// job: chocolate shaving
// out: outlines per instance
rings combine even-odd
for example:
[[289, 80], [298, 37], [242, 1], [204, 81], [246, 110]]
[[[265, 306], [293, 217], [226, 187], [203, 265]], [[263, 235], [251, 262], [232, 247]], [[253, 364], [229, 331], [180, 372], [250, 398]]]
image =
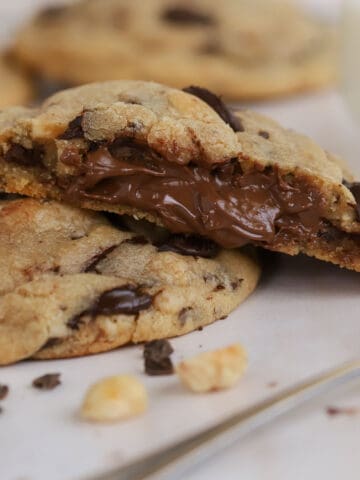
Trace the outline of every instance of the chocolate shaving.
[[7, 385], [1, 384], [0, 385], [0, 400], [2, 400], [6, 398], [9, 392], [9, 387]]
[[186, 234], [174, 234], [160, 244], [156, 244], [158, 251], [162, 252], [169, 251], [186, 256], [191, 256], [207, 258], [213, 258], [217, 256], [219, 252], [219, 246], [214, 242], [206, 238], [194, 235]]
[[89, 272], [96, 271], [96, 267], [100, 261], [101, 261], [106, 258], [106, 256], [110, 254], [117, 246], [118, 245], [114, 245], [107, 248], [98, 254], [96, 255], [91, 259], [89, 264], [84, 271], [85, 273]]
[[198, 25], [211, 26], [216, 24], [216, 20], [213, 16], [198, 11], [194, 9], [179, 5], [180, 6], [169, 7], [162, 13], [161, 17], [164, 21], [175, 24], [187, 26]]
[[60, 377], [61, 374], [57, 373], [53, 373], [49, 374], [46, 374], [37, 378], [33, 380], [32, 385], [35, 388], [42, 390], [51, 390], [55, 388], [59, 385], [61, 384]]
[[243, 132], [244, 128], [239, 118], [234, 115], [227, 107], [220, 97], [216, 95], [207, 89], [201, 87], [195, 86], [190, 86], [183, 89], [184, 92], [191, 94], [199, 98], [209, 105], [223, 120], [226, 123], [236, 132]]
[[84, 133], [82, 125], [83, 115], [81, 114], [75, 118], [69, 123], [68, 127], [63, 134], [58, 137], [59, 139], [64, 140], [69, 140], [77, 138], [82, 138], [84, 137]]
[[168, 375], [173, 374], [174, 370], [172, 362], [170, 356], [173, 352], [173, 348], [168, 340], [162, 340], [156, 340], [149, 342], [145, 344], [143, 354], [144, 358], [145, 372], [146, 373], [153, 376], [160, 375]]

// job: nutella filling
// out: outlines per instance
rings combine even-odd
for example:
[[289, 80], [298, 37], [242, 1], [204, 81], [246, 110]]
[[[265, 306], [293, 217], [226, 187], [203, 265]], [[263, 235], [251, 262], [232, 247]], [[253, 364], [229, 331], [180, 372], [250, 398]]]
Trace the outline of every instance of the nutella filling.
[[100, 146], [94, 151], [87, 154], [83, 176], [72, 179], [66, 193], [67, 200], [77, 203], [82, 200], [95, 200], [111, 204], [127, 205], [153, 214], [158, 217], [166, 228], [175, 233], [193, 233], [206, 237], [227, 248], [238, 247], [250, 242], [274, 245], [279, 241], [284, 242], [300, 237], [305, 240], [316, 237], [324, 225], [323, 219], [325, 215], [324, 201], [319, 191], [304, 178], [288, 175], [283, 177], [276, 168], [254, 167], [252, 171], [243, 172], [237, 158], [214, 166], [204, 166], [193, 163], [182, 165], [166, 160], [146, 146], [136, 144], [132, 139], [118, 139], [108, 146]]

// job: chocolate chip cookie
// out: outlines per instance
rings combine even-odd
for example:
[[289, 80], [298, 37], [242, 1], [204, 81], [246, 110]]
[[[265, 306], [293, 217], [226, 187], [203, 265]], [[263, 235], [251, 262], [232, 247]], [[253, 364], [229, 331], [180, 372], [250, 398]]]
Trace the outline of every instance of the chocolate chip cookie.
[[262, 98], [320, 87], [332, 83], [336, 76], [335, 36], [331, 29], [307, 17], [292, 4], [283, 0], [224, 0], [218, 3], [211, 0], [83, 0], [70, 5], [47, 8], [19, 32], [14, 48], [15, 53], [20, 61], [43, 76], [56, 81], [74, 85], [90, 82], [120, 79], [154, 80], [178, 87], [193, 83], [200, 84], [232, 99]]
[[33, 98], [33, 89], [30, 81], [20, 69], [13, 65], [11, 61], [5, 55], [0, 53], [0, 108], [2, 108], [11, 105], [20, 105], [28, 103]]
[[285, 129], [272, 120], [250, 111], [232, 112], [212, 93], [199, 87], [188, 87], [185, 92], [153, 83], [119, 81], [85, 86], [68, 90], [51, 97], [37, 110], [8, 109], [0, 114], [0, 189], [35, 197], [57, 199], [82, 207], [131, 215], [164, 226], [174, 233], [196, 234], [209, 239], [226, 248], [239, 247], [249, 243], [293, 255], [301, 252], [360, 272], [360, 257], [359, 184], [352, 183], [341, 162], [306, 137]]
[[21, 199], [0, 201], [0, 274], [2, 279], [0, 295], [0, 365], [8, 364], [28, 357], [44, 359], [71, 357], [106, 351], [130, 342], [134, 343], [181, 335], [225, 317], [253, 291], [259, 279], [260, 269], [253, 251], [232, 251], [221, 249], [208, 240], [192, 236], [173, 236], [162, 230], [150, 239], [114, 226], [103, 215], [54, 202]]

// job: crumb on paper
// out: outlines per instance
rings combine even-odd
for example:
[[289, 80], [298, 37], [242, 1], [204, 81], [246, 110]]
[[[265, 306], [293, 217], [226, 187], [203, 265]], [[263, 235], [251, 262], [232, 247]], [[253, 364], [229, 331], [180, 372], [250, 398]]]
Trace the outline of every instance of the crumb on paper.
[[232, 387], [243, 375], [247, 366], [247, 354], [243, 347], [239, 344], [235, 344], [224, 348], [213, 351], [201, 353], [189, 359], [184, 360], [178, 365], [176, 370], [183, 384], [193, 392], [207, 392], [220, 390]]
[[105, 378], [92, 385], [87, 392], [82, 405], [81, 412], [82, 417], [88, 420], [103, 422], [109, 422], [123, 420], [140, 414], [146, 411], [148, 403], [147, 393], [144, 386], [135, 377], [128, 375], [120, 375]]
[[328, 416], [332, 416], [343, 415], [351, 416], [355, 415], [359, 413], [359, 408], [353, 407], [341, 407], [329, 406], [326, 408], [326, 412]]
[[278, 386], [278, 382], [276, 381], [271, 381], [267, 383], [267, 387], [270, 388], [274, 388]]
[[51, 374], [46, 374], [37, 378], [33, 380], [32, 385], [33, 387], [38, 389], [41, 390], [52, 390], [61, 384], [60, 375], [62, 374], [58, 373], [49, 373]]
[[174, 373], [174, 370], [171, 358], [170, 357], [173, 352], [173, 349], [169, 341], [165, 339], [155, 340], [145, 343], [143, 353], [144, 361], [145, 373], [152, 376], [165, 375], [170, 375]]
[[2, 384], [0, 384], [0, 400], [4, 400], [8, 395], [9, 391], [9, 389], [8, 385]]

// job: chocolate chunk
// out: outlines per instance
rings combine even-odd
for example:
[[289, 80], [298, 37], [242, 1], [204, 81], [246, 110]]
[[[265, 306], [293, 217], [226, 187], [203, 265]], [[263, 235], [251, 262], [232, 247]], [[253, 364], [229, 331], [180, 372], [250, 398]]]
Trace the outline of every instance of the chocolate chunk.
[[36, 388], [42, 390], [51, 390], [55, 388], [59, 385], [61, 384], [60, 378], [60, 374], [58, 373], [53, 373], [49, 374], [46, 374], [33, 380], [32, 384], [34, 388]]
[[191, 256], [207, 258], [213, 258], [217, 256], [219, 252], [219, 246], [214, 242], [206, 238], [194, 235], [186, 234], [174, 234], [160, 244], [156, 244], [158, 251], [162, 252], [169, 251], [186, 256]]
[[138, 288], [132, 285], [126, 285], [104, 292], [96, 301], [89, 311], [93, 316], [100, 315], [107, 315], [120, 314], [133, 315], [138, 313], [143, 310], [150, 308], [152, 304], [152, 297], [146, 293], [142, 293]]
[[221, 291], [225, 289], [226, 288], [225, 285], [221, 284], [218, 284], [214, 289], [214, 291]]
[[235, 281], [231, 282], [231, 286], [233, 290], [237, 290], [243, 281], [243, 280], [244, 279], [240, 278]]
[[183, 89], [183, 91], [198, 97], [206, 103], [217, 112], [220, 117], [236, 132], [240, 132], [244, 131], [244, 129], [239, 118], [234, 115], [227, 107], [219, 96], [216, 95], [207, 89], [201, 87], [195, 86], [190, 86]]
[[208, 14], [200, 12], [192, 8], [188, 8], [184, 6], [180, 5], [176, 6], [170, 7], [163, 11], [161, 17], [164, 21], [175, 24], [187, 26], [198, 25], [211, 26], [216, 24], [216, 19], [212, 16]]
[[55, 338], [51, 338], [43, 345], [42, 349], [50, 348], [60, 344], [63, 342], [63, 339], [54, 337]]
[[168, 375], [174, 373], [173, 365], [170, 356], [173, 352], [173, 348], [168, 340], [155, 340], [145, 344], [144, 348], [143, 357], [144, 355], [145, 373], [152, 376], [159, 375]]
[[0, 385], [0, 400], [2, 400], [6, 398], [9, 392], [9, 387], [7, 385], [1, 384]]
[[10, 162], [16, 163], [20, 165], [27, 166], [37, 166], [41, 163], [43, 156], [42, 150], [33, 148], [31, 149], [26, 148], [19, 144], [12, 144], [9, 149], [4, 156], [5, 161]]
[[269, 132], [262, 130], [261, 129], [258, 133], [258, 135], [266, 139], [269, 139], [270, 137], [270, 136]]
[[359, 222], [360, 220], [360, 182], [356, 182], [352, 183], [345, 180], [343, 180], [343, 182], [344, 186], [348, 188], [350, 190], [354, 197], [356, 201], [356, 208]]
[[96, 271], [96, 267], [101, 260], [105, 259], [107, 255], [111, 253], [117, 246], [118, 245], [114, 245], [107, 248], [93, 257], [92, 258], [89, 264], [83, 272], [87, 272]]
[[81, 114], [75, 118], [69, 123], [68, 127], [63, 134], [58, 137], [60, 139], [65, 140], [69, 140], [77, 138], [82, 138], [84, 137], [84, 133], [83, 129], [82, 124], [83, 115]]
[[193, 309], [193, 308], [189, 306], [190, 307], [185, 307], [181, 309], [178, 315], [178, 319], [182, 327], [183, 326], [184, 326], [186, 322], [189, 317], [190, 313]]

